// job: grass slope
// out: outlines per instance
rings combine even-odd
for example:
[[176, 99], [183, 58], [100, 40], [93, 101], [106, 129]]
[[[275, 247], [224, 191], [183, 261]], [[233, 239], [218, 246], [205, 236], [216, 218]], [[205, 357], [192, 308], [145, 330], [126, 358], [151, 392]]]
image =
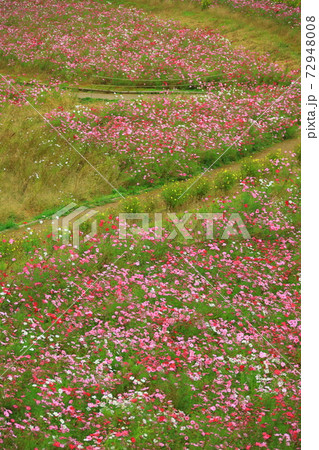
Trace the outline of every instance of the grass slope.
[[157, 17], [168, 20], [170, 19], [177, 20], [183, 25], [194, 29], [209, 27], [219, 32], [228, 39], [235, 46], [242, 46], [248, 49], [259, 52], [261, 54], [269, 54], [269, 58], [273, 61], [279, 63], [282, 67], [299, 70], [300, 66], [301, 48], [301, 43], [300, 30], [297, 28], [293, 29], [288, 25], [279, 23], [269, 18], [255, 16], [253, 17], [243, 14], [239, 11], [235, 11], [225, 6], [218, 5], [211, 9], [201, 10], [197, 4], [190, 1], [174, 0], [150, 0], [146, 1], [140, 0], [124, 0], [120, 2], [112, 1], [112, 3], [120, 3], [129, 6], [135, 6]]

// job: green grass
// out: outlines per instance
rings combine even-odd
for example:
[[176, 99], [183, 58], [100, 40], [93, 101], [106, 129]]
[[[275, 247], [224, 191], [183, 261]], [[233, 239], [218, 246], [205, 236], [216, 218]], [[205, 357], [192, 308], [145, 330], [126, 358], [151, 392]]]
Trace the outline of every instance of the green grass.
[[12, 219], [8, 219], [6, 222], [0, 223], [0, 232], [6, 230], [10, 229], [14, 229], [18, 227], [16, 223], [15, 224], [15, 220], [11, 218]]

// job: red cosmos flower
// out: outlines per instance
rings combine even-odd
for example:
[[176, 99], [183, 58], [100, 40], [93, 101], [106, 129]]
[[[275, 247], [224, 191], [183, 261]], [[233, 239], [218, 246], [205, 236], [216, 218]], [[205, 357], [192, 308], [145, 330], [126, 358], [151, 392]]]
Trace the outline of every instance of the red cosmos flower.
[[161, 422], [166, 421], [165, 416], [159, 416], [158, 421], [159, 422]]
[[136, 441], [136, 440], [133, 436], [131, 439], [132, 444], [133, 443], [137, 442]]
[[211, 422], [216, 422], [221, 423], [221, 418], [219, 417], [213, 417], [208, 421]]
[[289, 432], [291, 435], [293, 440], [297, 440], [298, 436], [298, 432], [295, 430], [289, 430]]

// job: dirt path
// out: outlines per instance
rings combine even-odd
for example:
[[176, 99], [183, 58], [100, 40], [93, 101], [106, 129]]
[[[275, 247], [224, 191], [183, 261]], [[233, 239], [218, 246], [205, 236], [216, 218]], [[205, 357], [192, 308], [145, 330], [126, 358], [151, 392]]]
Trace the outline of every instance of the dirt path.
[[[33, 234], [40, 236], [48, 232], [51, 226], [51, 218], [48, 219], [32, 221], [21, 225], [16, 229], [10, 229], [2, 231], [0, 234], [7, 238], [12, 238], [16, 239], [20, 238], [26, 234], [32, 229]], [[253, 155], [254, 159], [262, 160], [270, 153], [280, 149], [285, 153], [290, 151], [300, 144], [300, 137], [289, 139], [275, 144]], [[226, 169], [231, 170], [235, 170], [239, 169], [242, 162], [249, 158], [249, 156], [235, 162], [227, 164], [219, 168], [209, 170], [203, 177], [210, 181], [212, 181], [220, 171]], [[101, 206], [93, 206], [89, 209], [93, 209], [101, 213], [108, 214], [114, 212], [114, 209], [119, 206], [123, 199], [119, 197], [115, 199], [111, 202]], [[159, 187], [146, 192], [134, 195], [142, 204], [151, 197], [152, 198], [159, 196], [163, 188]], [[164, 211], [166, 210], [164, 202], [160, 201], [156, 212]], [[188, 210], [191, 206], [196, 206], [196, 202], [193, 205], [189, 204], [187, 206]]]
[[123, 98], [126, 100], [133, 100], [144, 94], [130, 93], [105, 93], [89, 91], [81, 92], [82, 91], [76, 93], [77, 97], [77, 98], [82, 99], [87, 98], [91, 99], [108, 100], [114, 100], [118, 99]]
[[80, 89], [76, 92], [77, 98], [82, 99], [87, 98], [91, 99], [108, 100], [118, 100], [116, 99], [132, 100], [136, 99], [142, 96], [145, 97], [150, 97], [156, 95], [175, 96], [192, 95], [208, 95], [204, 92], [200, 92], [192, 91], [188, 92], [175, 90], [155, 91], [130, 91], [108, 92], [110, 91], [103, 92], [103, 90], [87, 89], [78, 88]]

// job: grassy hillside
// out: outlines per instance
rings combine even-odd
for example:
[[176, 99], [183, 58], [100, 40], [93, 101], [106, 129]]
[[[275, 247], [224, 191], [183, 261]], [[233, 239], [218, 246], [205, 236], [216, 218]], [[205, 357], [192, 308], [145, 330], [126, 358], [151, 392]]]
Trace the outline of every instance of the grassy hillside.
[[[291, 49], [298, 44], [296, 31], [283, 24], [280, 34], [277, 22], [248, 23], [246, 16], [216, 6], [204, 11], [189, 2], [153, 3], [133, 4], [147, 12], [116, 4], [86, 0], [83, 4], [76, 2], [69, 9], [65, 5], [59, 9], [54, 1], [32, 4], [33, 17], [27, 14], [28, 2], [13, 2], [3, 11], [0, 30], [0, 52], [6, 78], [1, 80], [2, 114], [0, 165], [1, 188], [4, 201], [0, 210], [0, 226], [30, 219], [46, 211], [53, 211], [62, 202], [90, 202], [121, 193], [133, 193], [171, 181], [188, 178], [213, 165], [218, 166], [269, 146], [275, 141], [291, 137], [297, 132], [299, 86], [290, 84], [298, 75], [298, 71], [291, 71], [297, 60], [294, 54], [285, 70], [277, 64], [281, 45], [288, 41]], [[132, 102], [91, 103], [82, 107], [73, 95], [61, 89], [67, 80], [77, 83], [104, 83], [111, 90], [110, 83], [129, 89], [138, 87], [203, 89], [211, 93], [206, 97], [184, 97], [144, 99]], [[262, 49], [257, 42], [277, 46], [270, 56], [262, 55], [267, 48]], [[250, 30], [252, 26], [258, 34], [258, 40], [251, 39]], [[238, 48], [241, 32], [246, 48]], [[271, 105], [271, 100], [283, 97], [283, 101]], [[54, 37], [49, 32], [53, 23], [56, 27]], [[37, 80], [46, 80], [46, 86], [39, 84]], [[239, 138], [248, 126], [244, 139]], [[263, 32], [274, 35], [271, 40]], [[274, 113], [279, 119], [272, 120]], [[15, 74], [11, 80], [9, 73]]]
[[[65, 92], [34, 87], [36, 98], [32, 97], [32, 90], [25, 98], [13, 91], [12, 103], [2, 106], [0, 140], [1, 144], [0, 159], [0, 178], [3, 201], [0, 211], [0, 220], [3, 224], [28, 220], [46, 211], [55, 211], [61, 204], [70, 203], [97, 202], [111, 195], [118, 197], [122, 194], [134, 193], [177, 180], [184, 180], [197, 175], [209, 168], [214, 170], [228, 163], [258, 152], [275, 142], [294, 137], [298, 131], [299, 85], [292, 85], [282, 100], [272, 105], [273, 98], [280, 98], [289, 87], [278, 87], [260, 86], [248, 89], [244, 87], [235, 89], [224, 88], [218, 93], [214, 92], [201, 96], [160, 96], [128, 102], [122, 101], [84, 105], [77, 104], [75, 97]], [[35, 106], [35, 111], [28, 102], [28, 97]]]
[[[277, 15], [275, 1], [216, 2], [202, 10], [200, 2], [160, 1], [36, 0], [4, 0], [0, 5], [0, 227], [0, 447], [6, 450], [87, 449], [208, 449], [251, 450], [259, 448], [300, 450], [300, 105], [298, 12], [292, 17], [283, 4]], [[115, 89], [161, 89], [160, 95], [95, 98], [78, 99], [76, 85]], [[128, 218], [123, 237], [124, 213], [148, 213], [149, 227], [141, 230], [141, 218]], [[52, 215], [72, 202], [78, 216], [70, 218], [68, 211], [52, 226]], [[94, 208], [96, 214], [89, 220], [76, 207]]]
[[278, 63], [283, 67], [299, 70], [301, 52], [300, 48], [301, 42], [299, 27], [293, 28], [288, 24], [278, 22], [272, 18], [268, 18], [257, 14], [253, 16], [242, 13], [240, 9], [236, 10], [230, 8], [225, 5], [215, 5], [211, 8], [202, 10], [197, 3], [187, 1], [177, 0], [150, 0], [146, 2], [138, 0], [132, 1], [124, 1], [120, 3], [130, 6], [135, 6], [157, 17], [168, 20], [172, 19], [177, 20], [183, 25], [194, 29], [208, 27], [220, 32], [224, 36], [236, 47], [243, 47], [257, 52], [261, 54], [269, 54], [269, 58], [273, 61]]

